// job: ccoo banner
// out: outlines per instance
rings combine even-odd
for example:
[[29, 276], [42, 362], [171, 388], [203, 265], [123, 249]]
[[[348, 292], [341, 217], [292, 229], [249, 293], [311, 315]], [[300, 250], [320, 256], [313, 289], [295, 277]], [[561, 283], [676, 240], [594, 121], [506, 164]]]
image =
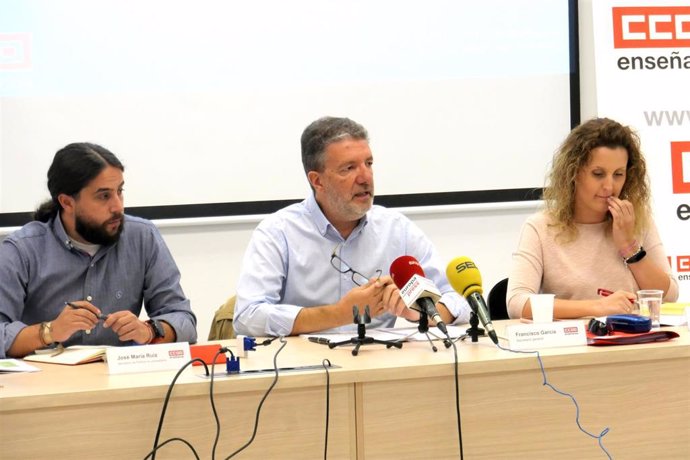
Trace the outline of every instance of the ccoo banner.
[[608, 0], [593, 2], [593, 17], [597, 96], [597, 109], [599, 116], [612, 118], [635, 129], [640, 136], [652, 186], [654, 214], [671, 265], [679, 280], [681, 301], [690, 301], [690, 175], [690, 6], [687, 0], [667, 0], [662, 3], [652, 0]]

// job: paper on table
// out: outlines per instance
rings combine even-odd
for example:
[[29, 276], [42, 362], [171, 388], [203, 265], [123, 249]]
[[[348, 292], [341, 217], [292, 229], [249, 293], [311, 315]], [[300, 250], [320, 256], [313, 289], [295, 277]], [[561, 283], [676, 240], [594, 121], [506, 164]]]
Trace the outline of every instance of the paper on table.
[[681, 316], [685, 314], [685, 308], [690, 307], [690, 303], [662, 303], [660, 311], [662, 315], [666, 315], [673, 316], [677, 315]]
[[687, 324], [688, 320], [685, 315], [665, 315], [661, 314], [660, 317], [660, 324], [668, 326], [681, 326]]
[[42, 370], [20, 360], [9, 358], [11, 359], [0, 359], [0, 373], [21, 372], [36, 372]]
[[[331, 343], [343, 342], [348, 341], [352, 338], [357, 336], [357, 332], [353, 332], [351, 333], [323, 333], [301, 334], [300, 336], [308, 340], [311, 337], [327, 339]], [[366, 332], [366, 336], [379, 340], [396, 341], [402, 338], [400, 335], [392, 334], [382, 330], [376, 329], [368, 329]]]
[[[403, 328], [389, 328], [381, 329], [379, 330], [401, 337], [411, 336], [406, 340], [413, 341], [425, 341], [429, 339], [422, 333], [420, 333], [416, 327], [405, 327]], [[447, 326], [448, 332], [451, 338], [457, 338], [465, 334], [465, 327], [462, 328], [457, 326]], [[444, 334], [436, 327], [429, 327], [429, 333], [432, 339], [436, 339], [435, 335], [441, 340], [446, 338]]]
[[690, 308], [690, 304], [686, 303], [664, 303], [661, 305], [660, 316], [660, 322], [662, 325], [673, 326], [680, 326], [688, 324], [688, 314], [685, 312]]
[[37, 353], [25, 357], [24, 360], [28, 361], [68, 365], [74, 365], [83, 364], [96, 361], [104, 360], [108, 346], [91, 346], [84, 345], [80, 346], [69, 346], [59, 353], [57, 349], [54, 351], [47, 351], [44, 353]]
[[[379, 340], [396, 341], [402, 340], [413, 341], [427, 341], [426, 335], [418, 332], [416, 327], [405, 327], [403, 328], [389, 328], [367, 329], [366, 336]], [[306, 339], [310, 337], [324, 338], [328, 339], [331, 343], [345, 341], [357, 336], [356, 332], [348, 334], [338, 333], [323, 333], [303, 334], [300, 336]], [[447, 326], [448, 331], [451, 338], [455, 338], [459, 337], [465, 333], [464, 329], [456, 326]], [[436, 340], [435, 334], [441, 340], [446, 336], [436, 327], [430, 327], [429, 332], [432, 340]]]

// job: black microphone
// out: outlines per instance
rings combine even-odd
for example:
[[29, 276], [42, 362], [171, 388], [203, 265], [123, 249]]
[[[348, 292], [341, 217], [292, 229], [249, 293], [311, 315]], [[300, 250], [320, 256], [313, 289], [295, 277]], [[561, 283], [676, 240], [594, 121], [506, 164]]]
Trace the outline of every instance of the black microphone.
[[498, 338], [491, 321], [487, 306], [482, 294], [483, 293], [481, 277], [480, 273], [473, 261], [466, 257], [459, 257], [452, 260], [447, 267], [446, 274], [451, 286], [460, 294], [465, 297], [468, 303], [474, 312], [479, 318], [489, 336], [495, 344], [498, 344]]
[[427, 316], [435, 322], [436, 326], [443, 334], [448, 335], [448, 331], [444, 321], [438, 312], [433, 301], [428, 297], [420, 297], [414, 302], [421, 307], [421, 312], [426, 312]]

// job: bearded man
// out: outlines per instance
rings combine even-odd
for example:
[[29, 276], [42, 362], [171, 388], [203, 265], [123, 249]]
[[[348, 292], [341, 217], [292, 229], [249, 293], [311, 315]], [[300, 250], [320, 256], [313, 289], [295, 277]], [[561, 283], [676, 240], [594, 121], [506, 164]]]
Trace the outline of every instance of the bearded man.
[[[123, 190], [124, 184], [124, 167], [118, 158], [104, 147], [88, 143], [73, 143], [57, 151], [48, 172], [48, 187], [51, 197], [35, 211], [34, 220], [6, 237], [0, 246], [0, 358], [22, 357], [42, 348], [75, 345], [123, 345], [196, 340], [196, 318], [180, 285], [180, 273], [157, 228], [149, 221], [124, 214]], [[139, 319], [143, 304], [149, 320]]]

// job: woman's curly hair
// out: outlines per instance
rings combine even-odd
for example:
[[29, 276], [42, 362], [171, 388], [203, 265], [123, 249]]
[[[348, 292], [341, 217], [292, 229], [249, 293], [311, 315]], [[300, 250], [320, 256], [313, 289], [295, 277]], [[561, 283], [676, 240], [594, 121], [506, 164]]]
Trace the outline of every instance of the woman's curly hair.
[[[647, 176], [646, 164], [640, 148], [640, 141], [638, 135], [628, 127], [608, 118], [594, 118], [580, 125], [571, 131], [554, 156], [544, 193], [545, 210], [551, 217], [559, 237], [564, 243], [576, 239], [577, 231], [574, 221], [575, 199], [575, 182], [579, 171], [589, 163], [592, 150], [598, 147], [616, 148], [622, 147], [629, 153], [626, 169], [626, 180], [618, 198], [629, 200], [633, 206], [635, 214], [635, 234], [640, 235], [643, 229], [647, 228], [651, 217], [650, 196], [650, 188]], [[608, 220], [612, 220], [609, 213]]]

